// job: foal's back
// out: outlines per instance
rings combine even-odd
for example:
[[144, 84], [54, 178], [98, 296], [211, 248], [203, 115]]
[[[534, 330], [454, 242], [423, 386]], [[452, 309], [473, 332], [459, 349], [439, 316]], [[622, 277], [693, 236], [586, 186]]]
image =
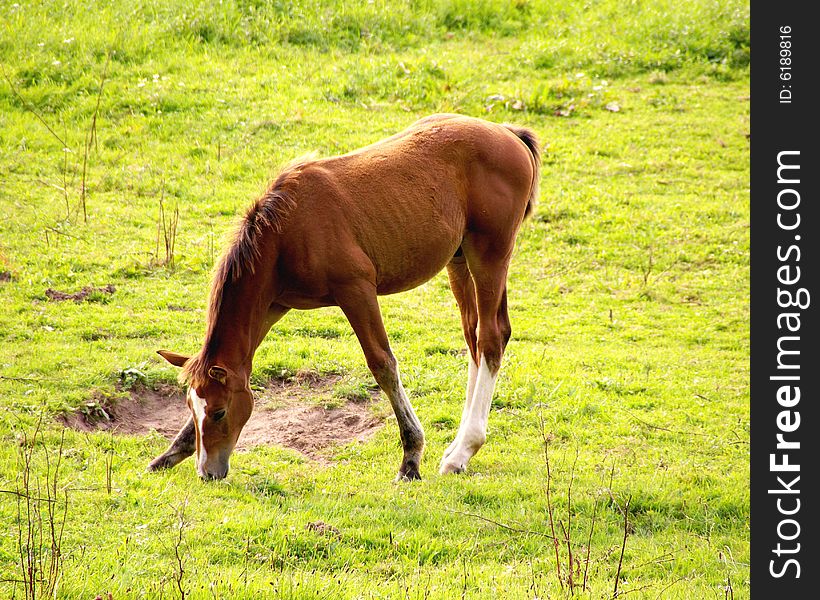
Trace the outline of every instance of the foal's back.
[[346, 280], [364, 278], [373, 282], [381, 295], [413, 288], [439, 272], [455, 255], [466, 238], [498, 239], [504, 253], [522, 221], [536, 175], [535, 160], [525, 144], [505, 126], [473, 118], [454, 115], [435, 115], [417, 122], [399, 134], [345, 155], [302, 163], [281, 180], [284, 191], [296, 201], [280, 236], [278, 247], [281, 281], [290, 287], [284, 297], [297, 308], [333, 304], [333, 286]]

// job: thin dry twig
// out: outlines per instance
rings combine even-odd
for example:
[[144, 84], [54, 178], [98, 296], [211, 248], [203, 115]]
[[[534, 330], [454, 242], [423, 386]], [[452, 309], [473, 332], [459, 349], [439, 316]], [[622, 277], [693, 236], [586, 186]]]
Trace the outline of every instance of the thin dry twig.
[[646, 584], [641, 586], [627, 590], [623, 590], [619, 592], [618, 596], [624, 596], [631, 593], [640, 591], [653, 587], [653, 584]]
[[595, 527], [599, 499], [596, 497], [593, 507], [593, 513], [587, 541], [587, 545], [584, 570], [582, 584], [582, 591], [587, 591], [588, 576], [588, 572], [590, 561], [591, 547], [591, 543]]
[[471, 517], [494, 525], [506, 530], [516, 533], [539, 536], [552, 539], [554, 537], [544, 532], [534, 531], [511, 526], [478, 514], [446, 508], [444, 508], [445, 511], [454, 514]]
[[660, 564], [674, 560], [674, 552], [668, 552], [657, 556], [649, 560], [639, 564], [634, 567], [636, 570], [650, 564]]
[[567, 565], [567, 584], [571, 595], [574, 595], [574, 577], [573, 570], [572, 549], [570, 536], [566, 527], [565, 526], [563, 521], [559, 521], [559, 525], [562, 531], [565, 543], [567, 547], [568, 562]]
[[669, 589], [681, 581], [682, 581], [686, 578], [684, 577], [679, 577], [673, 581], [661, 590], [655, 598], [655, 600], [659, 600], [665, 591]]
[[3, 77], [9, 85], [16, 98], [23, 104], [25, 109], [32, 113], [46, 128], [57, 141], [59, 141], [62, 146], [65, 150], [69, 150], [65, 141], [58, 135], [54, 131], [40, 114], [36, 110], [33, 105], [22, 97], [7, 74], [1, 63], [0, 65], [0, 71], [2, 71]]
[[727, 584], [725, 587], [725, 600], [734, 600], [734, 592], [733, 587], [731, 582], [731, 578], [729, 574], [727, 574]]
[[60, 186], [56, 184], [39, 179], [32, 179], [28, 181], [30, 181], [48, 187], [52, 187], [63, 193], [67, 193], [67, 192], [64, 186]]
[[[175, 264], [175, 247], [179, 217], [179, 211], [178, 206], [175, 206], [173, 214], [167, 218], [165, 210], [164, 201], [165, 192], [163, 183], [163, 188], [159, 200], [159, 211], [157, 223], [157, 227], [155, 257], [154, 261], [156, 265], [165, 266], [173, 271]], [[161, 236], [164, 243], [165, 253], [165, 259], [161, 261], [159, 258], [160, 244]]]
[[[65, 218], [67, 221], [70, 217], [71, 213], [68, 192], [68, 149], [64, 147], [63, 150], [63, 155], [62, 184], [61, 190], [62, 190], [66, 209]], [[67, 127], [65, 123], [65, 119], [63, 118], [64, 137], [68, 139]], [[56, 187], [60, 188], [60, 186], [54, 186]]]
[[96, 129], [97, 125], [97, 118], [104, 86], [111, 57], [111, 51], [107, 56], [106, 61], [101, 78], [97, 99], [90, 126], [86, 139], [83, 161], [81, 187], [81, 203], [83, 212], [84, 222], [87, 222], [86, 195], [86, 181], [88, 158], [92, 142], [97, 149], [96, 141], [97, 137]]
[[[49, 450], [42, 437], [43, 414], [41, 413], [31, 437], [24, 432], [18, 456], [18, 470], [16, 491], [1, 490], [16, 496], [17, 504], [16, 532], [17, 536], [18, 566], [23, 579], [14, 581], [23, 583], [25, 599], [56, 597], [62, 569], [62, 540], [68, 513], [68, 489], [62, 490], [62, 507], [59, 506], [59, 480], [64, 448], [65, 431], [56, 450]], [[45, 464], [44, 484], [33, 472], [35, 452], [38, 447], [42, 447]], [[52, 454], [56, 454], [56, 461], [52, 463]], [[43, 442], [38, 445], [38, 438]]]
[[622, 545], [615, 580], [613, 596], [613, 599], [618, 596], [618, 588], [620, 576], [628, 533], [628, 511], [632, 496], [630, 495], [627, 500], [625, 507], [623, 511], [624, 517], [624, 525], [623, 527], [624, 531]]
[[76, 236], [60, 230], [52, 226], [45, 226], [44, 229], [52, 232], [59, 235], [67, 237], [85, 242], [85, 238], [79, 237], [81, 236]]
[[640, 418], [626, 408], [621, 407], [622, 410], [628, 414], [631, 418], [652, 429], [664, 431], [677, 434], [699, 436], [708, 437], [709, 434], [699, 432], [678, 430], [656, 425]]
[[572, 526], [572, 487], [574, 480], [574, 475], [579, 455], [579, 449], [576, 445], [576, 451], [574, 460], [571, 469], [567, 490], [567, 524], [565, 532], [565, 537], [567, 546], [568, 558], [568, 583], [572, 594], [575, 584], [574, 580], [573, 557], [571, 540]]
[[178, 534], [174, 544], [174, 554], [176, 562], [175, 578], [175, 582], [180, 596], [180, 600], [185, 600], [186, 596], [186, 592], [182, 584], [185, 572], [184, 565], [184, 560], [181, 552], [181, 548], [184, 542], [184, 532], [189, 523], [185, 519], [185, 510], [188, 500], [186, 498], [179, 508], [175, 509], [177, 520], [177, 524]]
[[105, 452], [105, 469], [106, 489], [109, 496], [112, 492], [113, 486], [113, 472], [114, 450], [114, 434], [113, 430], [109, 432], [109, 444]]
[[12, 490], [0, 489], [0, 493], [8, 494], [15, 496], [19, 498], [26, 498], [38, 502], [57, 502], [57, 500], [48, 497], [38, 496], [32, 496], [18, 490]]
[[651, 274], [654, 264], [654, 248], [650, 245], [648, 249], [648, 261], [647, 265], [643, 270], [643, 287], [646, 288], [648, 284], [649, 277]]
[[551, 494], [551, 471], [549, 459], [549, 445], [550, 441], [545, 429], [543, 415], [543, 406], [539, 411], [539, 419], [544, 451], [544, 457], [546, 468], [547, 481], [546, 482], [546, 494], [548, 515], [548, 519], [552, 535], [555, 557], [555, 561], [558, 578], [560, 584], [563, 590], [563, 580], [561, 572], [558, 538], [555, 531], [553, 508]]
[[40, 382], [41, 380], [37, 378], [23, 377], [16, 377], [10, 376], [0, 375], [0, 380], [20, 382]]

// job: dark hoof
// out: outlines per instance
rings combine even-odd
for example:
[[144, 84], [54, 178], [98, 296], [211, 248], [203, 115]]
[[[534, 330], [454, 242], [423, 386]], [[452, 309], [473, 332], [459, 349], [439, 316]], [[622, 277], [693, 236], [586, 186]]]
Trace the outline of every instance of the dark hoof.
[[170, 468], [171, 464], [170, 466], [164, 456], [158, 456], [148, 464], [147, 471], [161, 471]]
[[415, 461], [407, 461], [402, 463], [396, 478], [395, 482], [421, 480], [421, 477], [418, 463]]
[[418, 470], [409, 470], [411, 471], [402, 472], [400, 471], [397, 475], [395, 481], [396, 483], [408, 481], [419, 481], [422, 479], [420, 474]]
[[157, 457], [149, 463], [147, 467], [147, 471], [152, 472], [163, 470], [170, 468], [173, 465], [170, 465], [165, 457]]
[[466, 465], [454, 463], [450, 463], [445, 461], [442, 462], [439, 473], [443, 475], [452, 474], [460, 474], [464, 473], [466, 469]]
[[188, 454], [174, 452], [176, 453], [164, 454], [159, 456], [150, 462], [147, 468], [147, 471], [154, 472], [171, 468], [183, 461], [183, 460], [189, 456]]

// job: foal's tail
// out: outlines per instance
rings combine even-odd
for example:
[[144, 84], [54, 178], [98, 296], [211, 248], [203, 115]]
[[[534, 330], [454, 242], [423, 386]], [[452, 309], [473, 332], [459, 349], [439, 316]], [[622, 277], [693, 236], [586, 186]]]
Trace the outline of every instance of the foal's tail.
[[533, 159], [534, 167], [534, 178], [525, 212], [525, 218], [533, 212], [538, 197], [541, 165], [541, 153], [538, 141], [534, 132], [530, 129], [508, 124], [504, 124], [505, 127], [517, 136], [529, 149]]

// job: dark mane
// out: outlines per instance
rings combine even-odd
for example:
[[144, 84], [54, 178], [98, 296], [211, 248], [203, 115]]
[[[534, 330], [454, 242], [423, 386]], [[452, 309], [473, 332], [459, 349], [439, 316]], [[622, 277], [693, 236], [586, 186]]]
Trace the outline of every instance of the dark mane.
[[186, 382], [193, 387], [203, 386], [207, 380], [207, 371], [215, 354], [218, 341], [214, 334], [223, 296], [226, 288], [246, 274], [253, 274], [260, 254], [261, 239], [267, 230], [280, 234], [288, 216], [295, 205], [291, 185], [297, 178], [301, 170], [312, 158], [305, 157], [288, 164], [263, 194], [248, 209], [236, 228], [232, 240], [218, 262], [212, 278], [209, 295], [205, 341], [200, 352], [187, 361], [180, 374], [180, 381]]

